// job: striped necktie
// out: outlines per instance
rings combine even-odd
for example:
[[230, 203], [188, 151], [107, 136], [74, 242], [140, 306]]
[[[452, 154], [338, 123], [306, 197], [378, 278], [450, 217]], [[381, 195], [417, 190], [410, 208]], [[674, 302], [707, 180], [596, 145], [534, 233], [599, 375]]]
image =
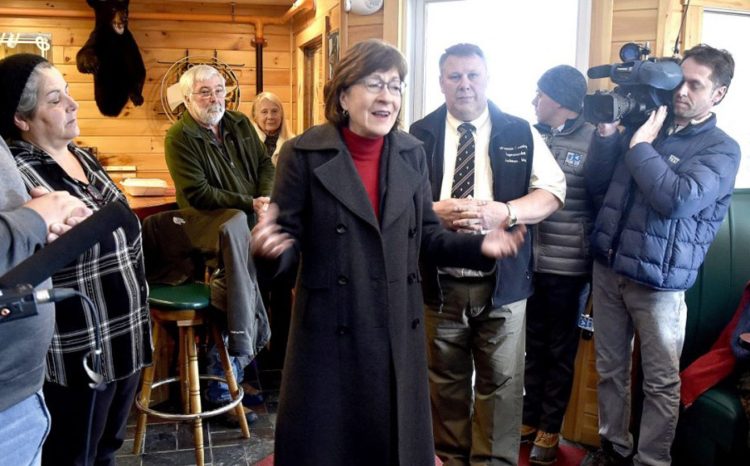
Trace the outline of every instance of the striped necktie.
[[459, 140], [452, 188], [451, 193], [451, 197], [456, 198], [465, 198], [474, 195], [475, 153], [475, 142], [473, 134], [475, 127], [468, 123], [464, 123], [458, 126], [459, 136]]

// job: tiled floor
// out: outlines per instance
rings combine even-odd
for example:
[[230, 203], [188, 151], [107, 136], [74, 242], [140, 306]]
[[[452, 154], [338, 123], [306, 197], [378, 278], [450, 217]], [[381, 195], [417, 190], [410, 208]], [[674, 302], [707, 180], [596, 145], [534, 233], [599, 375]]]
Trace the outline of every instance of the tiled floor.
[[[204, 459], [206, 465], [221, 466], [256, 466], [273, 453], [274, 432], [281, 372], [277, 370], [260, 372], [251, 383], [262, 388], [265, 400], [263, 404], [251, 407], [260, 417], [250, 428], [251, 438], [242, 439], [239, 428], [229, 429], [216, 420], [208, 419], [204, 422]], [[149, 420], [143, 455], [133, 455], [133, 439], [135, 431], [135, 416], [132, 412], [128, 425], [127, 438], [117, 457], [117, 466], [178, 466], [195, 465], [193, 442], [192, 425], [188, 423], [165, 422], [157, 419]], [[568, 447], [568, 451], [561, 453], [560, 464], [576, 464], [585, 451], [583, 446], [562, 440]], [[527, 464], [528, 446], [521, 449], [521, 464]], [[565, 462], [567, 457], [575, 457], [575, 462]], [[246, 371], [246, 377], [250, 371]]]
[[[263, 404], [251, 407], [260, 418], [250, 426], [251, 437], [247, 439], [242, 438], [239, 428], [229, 429], [214, 419], [204, 420], [204, 457], [206, 465], [220, 466], [254, 466], [273, 452], [273, 446], [280, 371], [261, 371], [257, 381], [263, 391], [265, 400]], [[165, 422], [157, 419], [150, 419], [147, 428], [143, 455], [133, 455], [133, 439], [135, 431], [135, 415], [131, 413], [131, 419], [128, 424], [127, 438], [117, 457], [117, 466], [186, 465], [196, 464], [193, 446], [192, 424], [186, 423]]]

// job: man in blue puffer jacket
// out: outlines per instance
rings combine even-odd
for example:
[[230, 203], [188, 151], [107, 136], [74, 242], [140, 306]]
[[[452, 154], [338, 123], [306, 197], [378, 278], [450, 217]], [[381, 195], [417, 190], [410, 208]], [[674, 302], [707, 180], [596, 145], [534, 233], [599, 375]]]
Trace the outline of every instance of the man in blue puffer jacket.
[[[585, 174], [588, 190], [601, 203], [591, 239], [594, 256], [593, 290], [596, 336], [596, 363], [598, 374], [599, 431], [603, 448], [586, 458], [583, 465], [620, 465], [631, 464], [667, 466], [671, 463], [670, 449], [678, 417], [680, 390], [679, 361], [684, 339], [686, 314], [684, 291], [694, 283], [698, 269], [727, 212], [740, 160], [740, 149], [736, 142], [716, 126], [716, 117], [710, 110], [725, 97], [734, 72], [734, 60], [728, 52], [700, 44], [686, 52], [681, 65], [684, 79], [674, 92], [672, 110], [661, 107], [639, 128], [619, 134], [615, 124], [599, 124], [593, 139]], [[634, 331], [639, 333], [642, 357], [644, 401], [637, 448], [628, 429], [630, 420], [630, 365]]]

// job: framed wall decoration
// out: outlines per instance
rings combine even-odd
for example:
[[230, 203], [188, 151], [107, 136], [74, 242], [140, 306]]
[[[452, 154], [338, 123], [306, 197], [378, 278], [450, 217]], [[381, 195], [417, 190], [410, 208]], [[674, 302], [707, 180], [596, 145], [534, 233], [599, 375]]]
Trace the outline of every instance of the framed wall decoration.
[[333, 75], [333, 71], [339, 59], [339, 31], [328, 32], [327, 40], [328, 60], [328, 68], [327, 79], [331, 79]]

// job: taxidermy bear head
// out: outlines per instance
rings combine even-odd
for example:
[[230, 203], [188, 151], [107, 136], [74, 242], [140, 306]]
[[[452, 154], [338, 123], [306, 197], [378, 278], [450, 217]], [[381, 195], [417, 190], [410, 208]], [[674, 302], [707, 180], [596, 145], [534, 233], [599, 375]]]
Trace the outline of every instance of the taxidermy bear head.
[[[94, 0], [87, 0], [88, 5], [97, 10], [96, 19], [96, 28], [106, 27], [108, 22], [114, 32], [119, 35], [123, 35], [127, 28], [129, 0], [116, 0], [112, 1]], [[105, 24], [99, 24], [101, 20]]]
[[137, 106], [143, 103], [142, 91], [146, 73], [141, 55], [134, 38], [128, 29], [128, 10], [129, 0], [86, 0], [95, 12], [95, 27], [88, 40], [76, 56], [78, 71], [94, 75], [95, 99], [101, 113], [108, 116], [118, 116], [129, 99]]

